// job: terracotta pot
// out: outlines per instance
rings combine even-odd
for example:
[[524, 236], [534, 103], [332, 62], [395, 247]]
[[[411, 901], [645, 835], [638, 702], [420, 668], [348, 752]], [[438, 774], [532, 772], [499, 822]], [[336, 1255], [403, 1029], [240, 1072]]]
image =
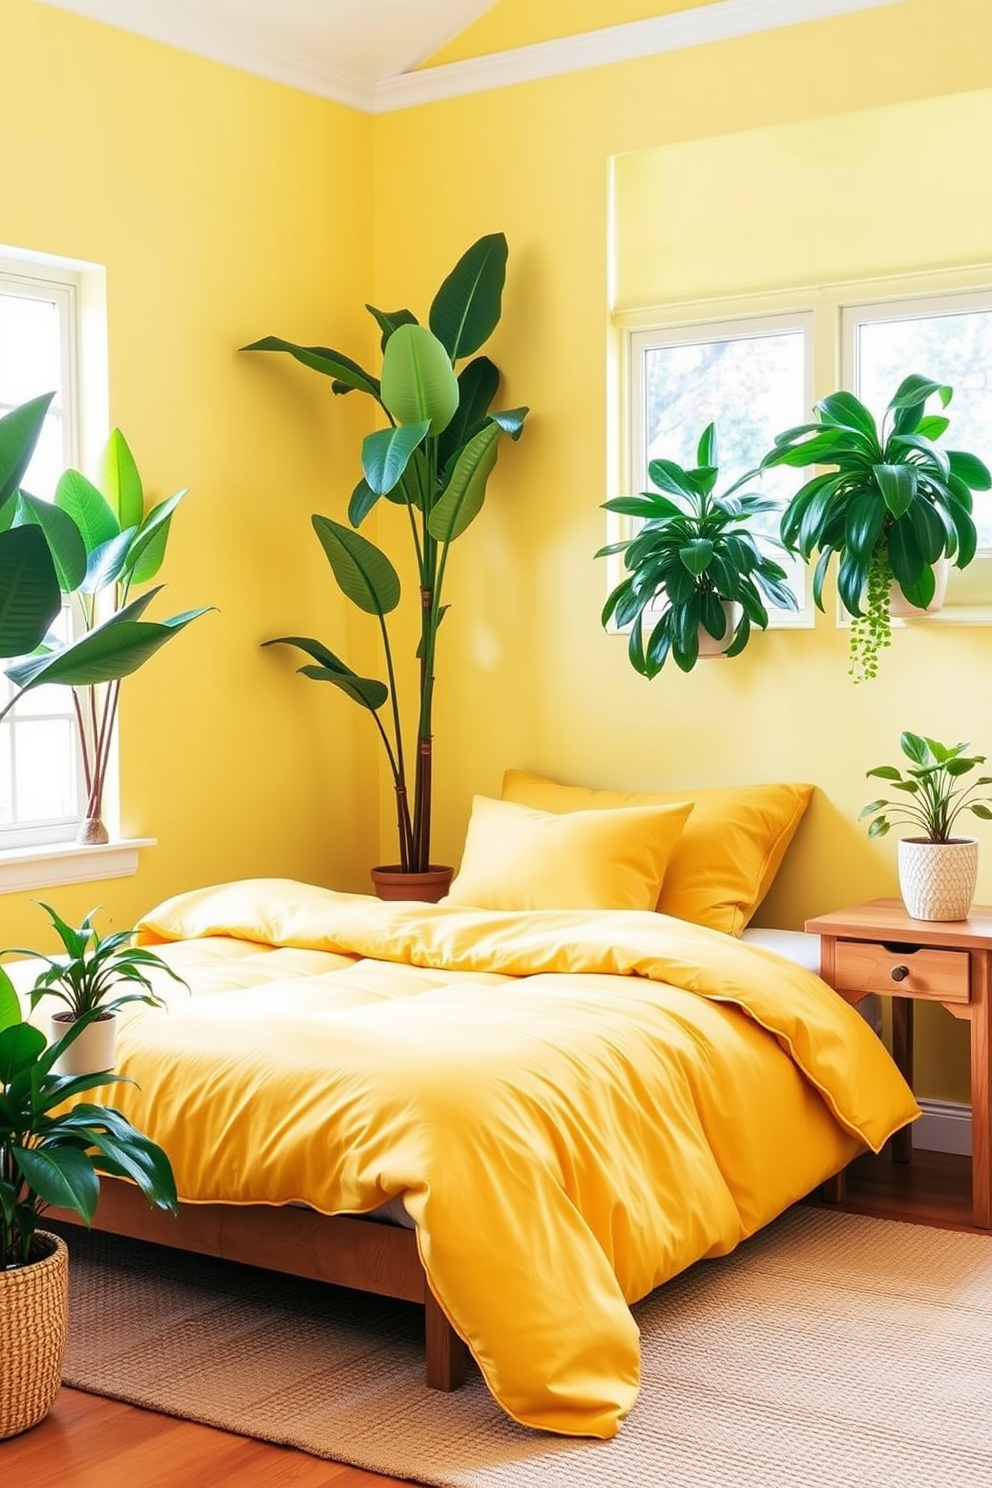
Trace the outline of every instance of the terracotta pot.
[[741, 605], [736, 602], [721, 600], [721, 606], [725, 615], [726, 627], [723, 637], [714, 638], [702, 624], [698, 630], [699, 659], [704, 659], [723, 655], [731, 644], [743, 613]]
[[[116, 1014], [104, 1013], [89, 1024], [54, 1064], [54, 1072], [63, 1075], [80, 1075], [112, 1069], [115, 1063]], [[64, 1036], [74, 1020], [70, 1012], [59, 1012], [52, 1015], [50, 1021], [50, 1041], [54, 1042]]]
[[954, 839], [946, 843], [936, 843], [918, 838], [903, 838], [898, 845], [898, 858], [900, 889], [908, 913], [912, 918], [930, 921], [953, 921], [967, 919], [975, 894], [978, 866], [978, 840], [973, 838]]
[[0, 1440], [20, 1433], [40, 1422], [49, 1411], [59, 1389], [65, 1348], [67, 1311], [68, 1250], [62, 1238], [40, 1229], [34, 1236], [39, 1256], [26, 1265], [0, 1271], [0, 1431]]
[[944, 555], [933, 564], [935, 580], [935, 592], [930, 604], [925, 607], [914, 606], [905, 596], [895, 579], [890, 585], [889, 604], [890, 617], [911, 618], [939, 611], [943, 606], [945, 600], [950, 567], [950, 560]]
[[383, 901], [414, 901], [435, 903], [448, 892], [453, 875], [453, 868], [449, 866], [433, 865], [426, 871], [421, 873], [404, 871], [400, 865], [384, 865], [372, 868], [371, 875], [377, 896]]

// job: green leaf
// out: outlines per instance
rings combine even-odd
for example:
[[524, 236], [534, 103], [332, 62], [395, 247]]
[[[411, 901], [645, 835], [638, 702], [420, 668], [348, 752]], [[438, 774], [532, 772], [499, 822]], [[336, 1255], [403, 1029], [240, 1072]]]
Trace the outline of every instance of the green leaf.
[[120, 429], [114, 428], [102, 453], [100, 473], [102, 491], [115, 515], [121, 529], [140, 528], [144, 517], [144, 497], [141, 479], [131, 451]]
[[697, 538], [679, 547], [679, 556], [686, 569], [695, 576], [705, 573], [710, 564], [713, 555], [714, 543], [707, 539]]
[[950, 471], [971, 490], [989, 490], [992, 485], [992, 474], [987, 466], [976, 456], [965, 452], [948, 450], [947, 454]]
[[84, 593], [97, 594], [108, 588], [116, 582], [124, 570], [132, 541], [137, 533], [131, 528], [104, 543], [98, 545], [89, 553], [85, 576], [80, 588]]
[[182, 488], [155, 506], [142, 521], [129, 547], [124, 572], [131, 582], [137, 584], [147, 583], [157, 575], [164, 559], [173, 514], [181, 501], [187, 494], [187, 488]]
[[898, 518], [904, 515], [916, 495], [917, 485], [917, 472], [914, 466], [879, 463], [873, 466], [873, 473], [886, 505], [894, 518]]
[[888, 406], [892, 411], [914, 407], [925, 402], [934, 393], [939, 394], [942, 407], [947, 407], [952, 397], [952, 388], [938, 383], [918, 374], [911, 374], [902, 381]]
[[457, 378], [459, 402], [454, 416], [439, 438], [438, 449], [439, 468], [443, 470], [451, 457], [459, 451], [485, 422], [499, 386], [500, 372], [488, 357], [480, 356], [465, 366]]
[[697, 444], [696, 460], [699, 467], [717, 468], [718, 464], [718, 448], [715, 424], [711, 422], [704, 430]]
[[[866, 771], [866, 778], [871, 778], [873, 777], [896, 781], [902, 778], [901, 773], [895, 766], [879, 766]], [[878, 804], [886, 804], [884, 801]]]
[[400, 582], [394, 566], [382, 551], [358, 533], [321, 515], [313, 515], [312, 524], [330, 564], [336, 580], [343, 593], [361, 610], [381, 617], [395, 609], [400, 597]]
[[121, 679], [137, 670], [170, 640], [196, 619], [209, 611], [206, 607], [180, 614], [165, 621], [152, 623], [130, 619], [128, 606], [73, 643], [8, 669], [6, 674], [24, 691], [44, 683], [80, 686]]
[[313, 680], [331, 682], [356, 702], [373, 713], [387, 700], [389, 693], [388, 687], [378, 679], [364, 678], [349, 671], [342, 671], [317, 665], [307, 665], [299, 668], [300, 673]]
[[16, 1161], [29, 1185], [47, 1205], [68, 1209], [79, 1214], [86, 1223], [91, 1223], [99, 1196], [99, 1179], [90, 1160], [84, 1152], [75, 1147], [53, 1145], [49, 1147], [37, 1146], [30, 1148], [16, 1147], [12, 1149]]
[[415, 450], [427, 436], [431, 425], [426, 421], [392, 427], [369, 434], [363, 441], [361, 456], [366, 481], [370, 490], [378, 495], [385, 495], [397, 487]]
[[77, 526], [70, 516], [51, 502], [41, 500], [21, 490], [18, 497], [16, 522], [18, 526], [32, 524], [40, 528], [48, 545], [62, 592], [68, 594], [73, 592], [81, 585], [86, 572], [87, 556], [82, 537]]
[[22, 404], [0, 418], [0, 509], [18, 488], [30, 462], [55, 393], [48, 393]]
[[21, 1005], [15, 989], [6, 971], [0, 965], [0, 1031], [22, 1020]]
[[79, 471], [69, 469], [64, 472], [58, 481], [54, 496], [55, 505], [71, 518], [80, 532], [88, 555], [96, 548], [120, 535], [121, 529], [119, 521], [102, 493]]
[[501, 429], [494, 423], [489, 423], [471, 439], [458, 456], [449, 483], [430, 513], [427, 524], [429, 532], [440, 542], [450, 543], [463, 533], [478, 514], [483, 506], [488, 478], [496, 463]]
[[58, 577], [49, 547], [40, 528], [30, 525], [0, 533], [0, 657], [23, 657], [41, 643], [61, 608], [62, 598]]
[[356, 485], [349, 500], [348, 511], [348, 519], [352, 526], [357, 529], [379, 499], [379, 493], [373, 490], [363, 476]]
[[905, 730], [900, 736], [900, 747], [905, 756], [917, 765], [924, 766], [933, 763], [932, 756], [924, 737]]
[[341, 386], [341, 390], [357, 390], [365, 392], [380, 401], [380, 385], [378, 380], [345, 355], [331, 349], [318, 346], [306, 347], [272, 336], [266, 336], [258, 341], [241, 347], [241, 351], [276, 351], [288, 353], [303, 365], [331, 378]]
[[878, 445], [878, 433], [875, 419], [869, 410], [859, 399], [849, 392], [842, 390], [823, 398], [816, 405], [816, 411], [823, 422], [855, 430], [866, 437], [871, 444]]
[[694, 497], [696, 492], [686, 471], [675, 463], [666, 459], [655, 459], [649, 462], [648, 469], [649, 478], [660, 490], [683, 496]]
[[508, 254], [506, 235], [499, 233], [481, 237], [461, 257], [438, 291], [431, 305], [429, 316], [430, 329], [443, 345], [452, 363], [471, 355], [489, 338], [499, 321]]
[[417, 319], [409, 309], [402, 309], [392, 312], [383, 312], [370, 304], [366, 304], [366, 308], [376, 321], [381, 331], [380, 350], [384, 350], [386, 343], [393, 331], [403, 324], [417, 324]]
[[514, 441], [518, 441], [522, 432], [526, 417], [530, 410], [528, 406], [524, 405], [513, 409], [492, 411], [491, 417], [509, 436]]
[[918, 582], [926, 565], [924, 557], [912, 523], [907, 518], [903, 517], [893, 523], [888, 539], [888, 556], [893, 575], [904, 589]]
[[381, 397], [384, 406], [399, 426], [428, 423], [431, 436], [438, 436], [452, 420], [459, 405], [459, 387], [444, 345], [430, 330], [419, 325], [407, 324], [398, 328], [389, 339], [384, 352], [381, 379]]

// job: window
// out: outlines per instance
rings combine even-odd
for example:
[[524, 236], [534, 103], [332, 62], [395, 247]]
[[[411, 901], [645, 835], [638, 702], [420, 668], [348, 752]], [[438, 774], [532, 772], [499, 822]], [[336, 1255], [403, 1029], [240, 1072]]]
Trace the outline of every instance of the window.
[[[648, 463], [661, 456], [688, 468], [694, 465], [699, 436], [711, 421], [716, 426], [720, 473], [718, 493], [757, 466], [778, 432], [806, 420], [811, 402], [811, 317], [807, 314], [740, 318], [704, 324], [675, 324], [630, 331], [628, 366], [630, 419], [626, 490], [649, 490]], [[798, 612], [780, 608], [769, 613], [771, 625], [812, 625], [803, 564], [772, 547], [779, 523], [773, 511], [762, 518], [770, 549], [785, 568], [799, 605]], [[753, 489], [785, 504], [792, 490], [792, 473], [777, 468], [762, 475]], [[629, 521], [621, 535], [628, 536], [634, 527]]]
[[[76, 356], [77, 274], [0, 259], [0, 415], [41, 393], [56, 392], [23, 487], [42, 499], [51, 499], [62, 470], [77, 463], [78, 434]], [[71, 689], [51, 685], [29, 693], [0, 724], [0, 848], [66, 841], [74, 836], [82, 811], [76, 728]], [[0, 697], [8, 701], [12, 691], [0, 668]], [[67, 607], [56, 622], [66, 632], [72, 621]]]

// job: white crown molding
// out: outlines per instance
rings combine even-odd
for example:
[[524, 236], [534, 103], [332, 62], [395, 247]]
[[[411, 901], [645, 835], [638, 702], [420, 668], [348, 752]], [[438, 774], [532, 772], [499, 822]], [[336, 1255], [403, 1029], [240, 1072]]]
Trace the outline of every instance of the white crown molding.
[[723, 0], [715, 4], [624, 24], [380, 80], [376, 86], [373, 112], [381, 113], [673, 51], [708, 44], [758, 32], [904, 2], [900, 0]]
[[730, 0], [467, 60], [418, 70], [374, 81], [291, 51], [281, 50], [231, 28], [214, 26], [173, 10], [159, 0], [37, 0], [42, 3], [118, 27], [368, 113], [384, 113], [715, 42], [764, 31], [905, 2], [901, 0]]

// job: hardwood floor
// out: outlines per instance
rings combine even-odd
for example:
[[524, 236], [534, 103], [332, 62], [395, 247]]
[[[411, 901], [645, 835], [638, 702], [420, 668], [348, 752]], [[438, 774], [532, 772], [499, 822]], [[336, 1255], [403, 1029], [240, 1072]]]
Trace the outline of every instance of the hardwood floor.
[[[0, 1444], [0, 1481], [11, 1484], [38, 1481], [59, 1488], [234, 1488], [387, 1488], [398, 1481], [280, 1447], [63, 1388], [47, 1418], [32, 1430]], [[893, 1163], [888, 1156], [860, 1158], [848, 1171], [845, 1210], [886, 1218], [906, 1220], [971, 1231], [970, 1159], [918, 1151], [910, 1163]]]

